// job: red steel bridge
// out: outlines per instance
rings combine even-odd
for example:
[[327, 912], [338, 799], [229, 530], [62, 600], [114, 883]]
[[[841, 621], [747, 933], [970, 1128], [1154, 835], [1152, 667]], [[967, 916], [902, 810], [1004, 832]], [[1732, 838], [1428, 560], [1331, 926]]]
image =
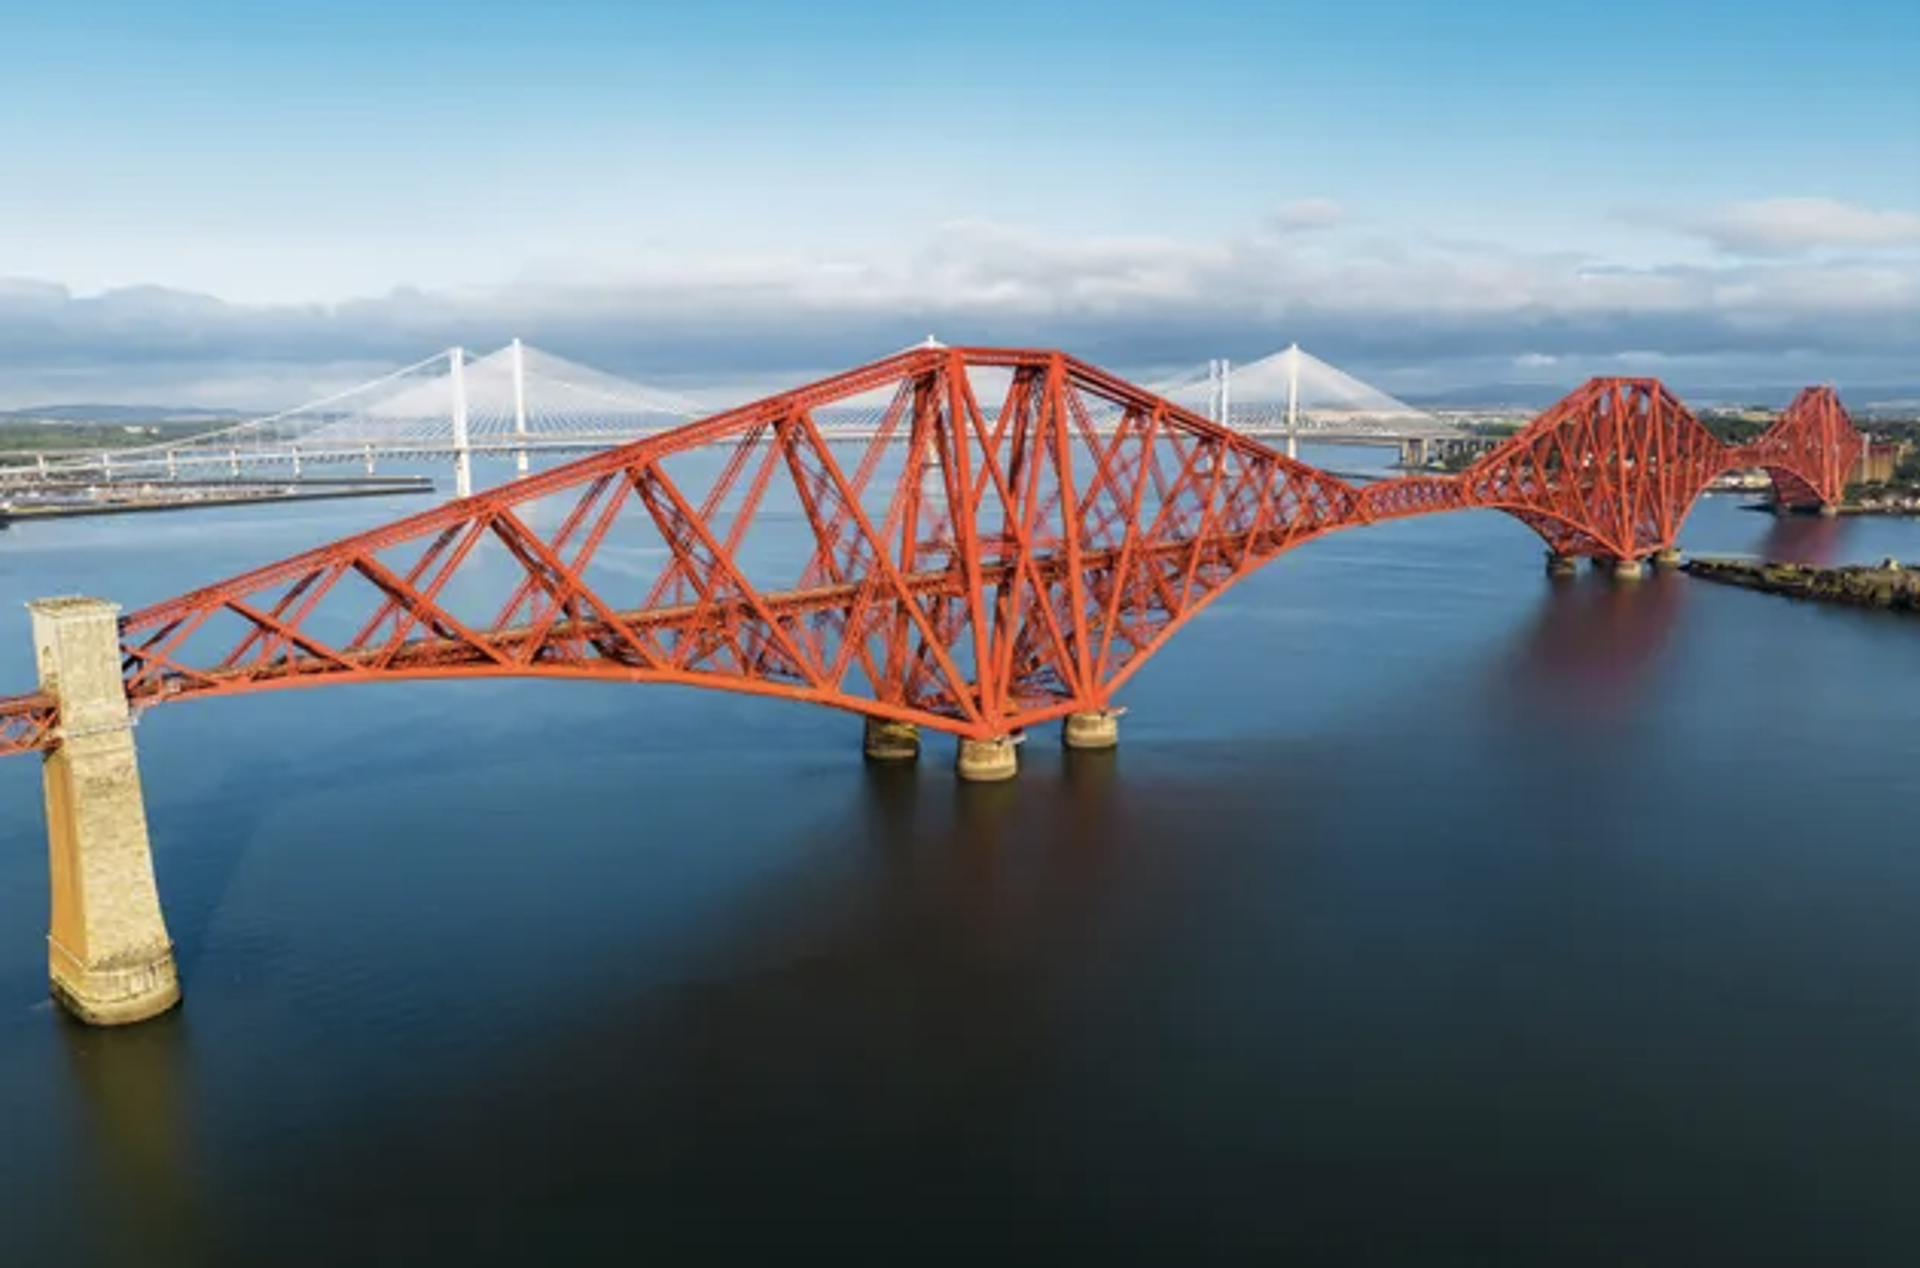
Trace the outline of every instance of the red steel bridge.
[[[1764, 467], [1784, 505], [1836, 505], [1866, 445], [1831, 388], [1808, 388], [1757, 442], [1723, 445], [1658, 380], [1593, 379], [1458, 475], [1399, 478], [1357, 487], [1065, 354], [1050, 351], [925, 347], [479, 493], [122, 616], [124, 688], [134, 709], [196, 697], [380, 680], [520, 676], [685, 684], [803, 701], [986, 741], [1050, 720], [1108, 709], [1115, 694], [1185, 622], [1250, 571], [1325, 533], [1381, 521], [1479, 507], [1507, 512], [1537, 531], [1559, 565], [1586, 556], [1626, 570], [1671, 549], [1694, 501], [1718, 473]], [[57, 704], [45, 694], [0, 698], [0, 754], [50, 749], [58, 743]], [[879, 408], [879, 425], [857, 451], [829, 444], [816, 415], [864, 403]]]

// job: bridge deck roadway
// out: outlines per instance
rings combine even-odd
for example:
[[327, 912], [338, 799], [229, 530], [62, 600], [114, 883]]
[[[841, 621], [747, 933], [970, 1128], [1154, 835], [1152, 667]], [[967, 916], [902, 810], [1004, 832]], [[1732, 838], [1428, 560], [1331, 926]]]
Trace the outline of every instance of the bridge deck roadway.
[[[0, 466], [0, 482], [36, 480], [51, 476], [88, 476], [97, 474], [116, 479], [148, 478], [185, 469], [302, 465], [365, 463], [369, 460], [451, 459], [458, 453], [449, 440], [336, 441], [316, 446], [295, 443], [227, 449], [183, 447], [168, 453], [143, 449], [136, 452], [107, 452], [104, 463], [98, 454], [48, 454], [45, 472], [37, 466], [38, 455], [13, 455]], [[671, 428], [653, 432], [512, 438], [476, 438], [465, 451], [476, 456], [508, 457], [518, 454], [598, 452], [666, 434]], [[1322, 430], [1302, 427], [1294, 434], [1300, 442], [1391, 448], [1410, 438], [1435, 442], [1471, 439], [1467, 433], [1437, 432]], [[825, 425], [820, 432], [829, 443], [867, 443], [878, 434], [872, 429], [841, 429]], [[1234, 428], [1240, 434], [1255, 439], [1284, 439], [1288, 434], [1285, 428], [1253, 425]], [[1112, 429], [1095, 429], [1107, 435]]]

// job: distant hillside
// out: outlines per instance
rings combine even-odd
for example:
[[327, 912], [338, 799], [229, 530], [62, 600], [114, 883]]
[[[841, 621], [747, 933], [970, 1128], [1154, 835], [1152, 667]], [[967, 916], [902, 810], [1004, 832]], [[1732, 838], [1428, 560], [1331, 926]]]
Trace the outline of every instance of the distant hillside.
[[[1539, 411], [1554, 403], [1580, 384], [1572, 381], [1563, 384], [1496, 383], [1403, 394], [1403, 399], [1416, 406], [1437, 410], [1462, 410], [1520, 408]], [[1749, 405], [1783, 408], [1800, 388], [1796, 386], [1753, 387], [1674, 384], [1674, 389], [1686, 403], [1697, 408]], [[1853, 411], [1899, 409], [1909, 412], [1920, 397], [1920, 387], [1908, 385], [1841, 384], [1843, 399]]]
[[[103, 426], [162, 425], [171, 430], [183, 424], [220, 425], [244, 421], [252, 415], [241, 411], [180, 406], [69, 403], [0, 410], [0, 425], [38, 422]], [[1545, 383], [1496, 382], [1404, 393], [1399, 398], [1413, 407], [1442, 411], [1523, 411], [1534, 413], [1547, 408], [1580, 384], [1576, 381]], [[1755, 405], [1772, 408], [1784, 407], [1799, 387], [1705, 386], [1677, 384], [1675, 389], [1687, 403], [1697, 408]], [[1841, 383], [1843, 399], [1855, 412], [1920, 414], [1920, 383], [1863, 385]]]
[[1529, 384], [1483, 384], [1462, 387], [1403, 392], [1399, 397], [1409, 404], [1421, 408], [1436, 410], [1491, 410], [1522, 407], [1536, 409], [1542, 408], [1563, 397], [1570, 386]]
[[120, 424], [205, 421], [213, 422], [241, 420], [247, 416], [236, 411], [175, 406], [92, 404], [50, 404], [0, 411], [0, 422], [42, 422]]

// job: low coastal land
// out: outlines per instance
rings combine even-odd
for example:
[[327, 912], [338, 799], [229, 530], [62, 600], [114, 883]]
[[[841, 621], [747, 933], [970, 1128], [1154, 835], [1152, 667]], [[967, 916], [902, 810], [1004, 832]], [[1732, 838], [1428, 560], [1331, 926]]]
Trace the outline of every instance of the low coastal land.
[[1714, 558], [1690, 559], [1681, 566], [1687, 574], [1707, 581], [1823, 603], [1904, 611], [1920, 611], [1920, 567], [1909, 569], [1890, 557], [1877, 565], [1852, 565], [1828, 567], [1779, 562]]
[[428, 477], [403, 476], [281, 481], [250, 481], [154, 482], [120, 487], [109, 484], [82, 488], [37, 485], [9, 486], [0, 483], [0, 528], [40, 520], [221, 508], [266, 503], [376, 497], [431, 493], [435, 487]]

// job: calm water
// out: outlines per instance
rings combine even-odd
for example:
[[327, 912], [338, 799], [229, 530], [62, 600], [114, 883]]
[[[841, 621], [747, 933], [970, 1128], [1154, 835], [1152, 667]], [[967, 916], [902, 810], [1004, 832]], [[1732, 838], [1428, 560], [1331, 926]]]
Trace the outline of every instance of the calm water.
[[[939, 739], [916, 772], [869, 771], [846, 716], [715, 693], [543, 683], [419, 684], [269, 695], [156, 710], [139, 731], [159, 873], [188, 997], [183, 1013], [130, 1032], [84, 1032], [45, 1003], [45, 867], [37, 762], [0, 762], [0, 1263], [136, 1264], [441, 1262], [788, 1262], [825, 1250], [853, 1259], [1133, 1262], [1599, 1263], [1912, 1262], [1920, 1211], [1920, 856], [1910, 824], [1920, 785], [1920, 626], [1891, 617], [1806, 607], [1668, 577], [1623, 590], [1596, 578], [1550, 585], [1533, 535], [1499, 515], [1466, 514], [1338, 535], [1283, 559], [1209, 610], [1135, 681], [1118, 756], [1073, 761], [1036, 733], [1014, 786], [958, 787]], [[0, 690], [30, 683], [24, 598], [83, 589], [137, 605], [414, 508], [410, 503], [349, 504], [32, 526], [0, 535]], [[1773, 522], [1719, 498], [1694, 512], [1687, 547], [1836, 560], [1920, 555], [1920, 524]], [[1308, 455], [1347, 470], [1379, 457], [1346, 451]]]

